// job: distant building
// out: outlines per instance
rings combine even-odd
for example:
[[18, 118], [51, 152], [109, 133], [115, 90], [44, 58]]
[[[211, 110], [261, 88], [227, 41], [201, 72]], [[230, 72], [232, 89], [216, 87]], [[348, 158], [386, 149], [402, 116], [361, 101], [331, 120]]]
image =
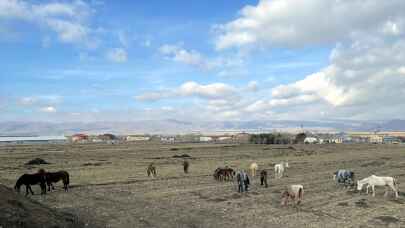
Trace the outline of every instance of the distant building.
[[371, 135], [367, 138], [369, 138], [369, 141], [370, 143], [379, 144], [383, 143], [383, 139], [384, 137], [380, 135], [374, 134], [375, 135]]
[[209, 142], [213, 141], [213, 138], [209, 136], [200, 136], [199, 141], [202, 142]]
[[71, 141], [74, 142], [84, 142], [89, 140], [89, 136], [85, 134], [75, 134], [71, 136]]
[[248, 133], [238, 133], [233, 136], [233, 140], [236, 144], [237, 143], [245, 144], [250, 142], [250, 137], [252, 136]]
[[133, 135], [129, 135], [126, 137], [126, 141], [148, 141], [152, 138], [149, 136], [145, 136]]
[[55, 143], [66, 143], [68, 139], [64, 136], [0, 136], [0, 144], [26, 144]]
[[383, 143], [386, 144], [397, 144], [401, 142], [399, 138], [392, 136], [384, 136], [382, 140]]
[[160, 136], [160, 141], [164, 143], [174, 143], [176, 139], [174, 136], [162, 136], [161, 138]]
[[307, 137], [304, 139], [304, 143], [307, 144], [312, 144], [319, 143], [319, 140], [317, 138], [313, 137]]
[[105, 134], [99, 135], [98, 134], [97, 139], [99, 139], [103, 141], [109, 141], [116, 140], [117, 138], [116, 136], [112, 134], [107, 133]]

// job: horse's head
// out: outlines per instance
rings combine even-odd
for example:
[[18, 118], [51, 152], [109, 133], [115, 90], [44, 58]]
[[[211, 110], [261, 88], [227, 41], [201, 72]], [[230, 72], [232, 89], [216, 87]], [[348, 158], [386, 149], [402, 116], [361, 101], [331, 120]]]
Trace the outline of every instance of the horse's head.
[[14, 187], [14, 188], [16, 192], [20, 192], [20, 188], [22, 184], [22, 177], [20, 177], [17, 181]]

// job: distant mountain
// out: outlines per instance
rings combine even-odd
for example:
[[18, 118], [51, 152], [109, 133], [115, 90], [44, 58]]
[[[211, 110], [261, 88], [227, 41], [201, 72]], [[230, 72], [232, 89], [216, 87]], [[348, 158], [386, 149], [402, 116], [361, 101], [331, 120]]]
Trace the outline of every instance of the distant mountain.
[[184, 121], [173, 119], [167, 119], [165, 120], [146, 120], [127, 122], [89, 122], [91, 123], [77, 122], [56, 123], [48, 122], [0, 122], [0, 135], [5, 136], [38, 135], [69, 135], [77, 133], [98, 134], [106, 133], [121, 134], [142, 134], [146, 133], [153, 134], [172, 134], [198, 132], [209, 133], [224, 131], [267, 132], [276, 130], [279, 131], [295, 131], [300, 130], [301, 124], [305, 130], [320, 131], [373, 131], [377, 130], [384, 131], [405, 131], [405, 120], [375, 121], [330, 120], [326, 121], [301, 121], [281, 120], [269, 121], [265, 120], [261, 121], [205, 121], [196, 122]]

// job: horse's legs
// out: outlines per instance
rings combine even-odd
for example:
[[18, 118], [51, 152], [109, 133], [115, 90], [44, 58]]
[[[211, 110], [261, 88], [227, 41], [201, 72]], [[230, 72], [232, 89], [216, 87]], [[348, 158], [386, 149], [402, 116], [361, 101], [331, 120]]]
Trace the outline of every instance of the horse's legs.
[[396, 199], [397, 197], [398, 199], [398, 191], [395, 187], [395, 186], [390, 184], [389, 187], [394, 191]]
[[30, 185], [28, 185], [28, 188], [32, 195], [34, 195], [34, 194]]
[[26, 195], [25, 195], [26, 197], [29, 193], [29, 185], [26, 185]]
[[371, 185], [372, 191], [372, 193], [373, 191], [372, 196], [375, 197], [375, 186], [373, 185]]

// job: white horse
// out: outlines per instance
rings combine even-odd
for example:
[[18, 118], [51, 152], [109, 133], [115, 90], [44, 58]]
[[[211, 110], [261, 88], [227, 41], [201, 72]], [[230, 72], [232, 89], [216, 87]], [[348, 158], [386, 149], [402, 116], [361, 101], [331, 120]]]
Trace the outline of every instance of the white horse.
[[280, 178], [282, 177], [285, 170], [285, 169], [289, 167], [289, 166], [288, 162], [282, 162], [280, 163], [275, 165], [274, 168], [275, 176], [276, 178]]
[[258, 169], [258, 164], [254, 162], [254, 163], [251, 164], [250, 167], [251, 174], [252, 178], [255, 177]]
[[282, 193], [282, 196], [281, 205], [286, 206], [288, 203], [288, 199], [292, 199], [293, 201], [296, 205], [300, 204], [303, 199], [303, 195], [304, 191], [303, 185], [297, 184], [292, 184], [294, 185], [287, 186], [286, 190]]
[[[387, 186], [391, 188], [394, 192], [395, 193], [395, 197], [398, 198], [398, 188], [397, 190], [398, 185], [396, 179], [392, 177], [370, 175], [372, 176], [363, 179], [359, 181], [357, 181], [357, 189], [358, 191], [362, 190], [363, 186], [363, 185], [367, 185], [366, 188], [366, 193], [368, 194], [370, 186], [372, 188], [372, 192], [373, 198], [375, 195], [375, 186]], [[388, 189], [386, 189], [384, 196], [388, 195]]]

